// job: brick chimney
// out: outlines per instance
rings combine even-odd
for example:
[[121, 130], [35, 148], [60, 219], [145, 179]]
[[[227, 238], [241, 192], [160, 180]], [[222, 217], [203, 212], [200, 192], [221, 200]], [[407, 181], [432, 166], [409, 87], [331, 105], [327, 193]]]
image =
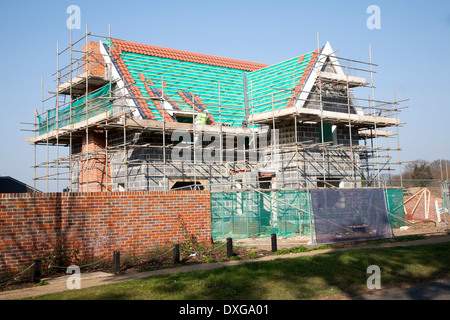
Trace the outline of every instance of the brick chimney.
[[79, 180], [79, 192], [101, 192], [110, 191], [110, 189], [106, 183], [111, 183], [111, 178], [109, 165], [104, 152], [102, 151], [105, 147], [105, 134], [103, 131], [93, 130], [88, 133], [88, 139], [86, 139], [86, 133], [84, 133], [82, 141], [82, 153], [88, 152], [89, 156], [87, 160], [85, 157], [81, 159], [81, 170]]
[[91, 41], [84, 45], [83, 46], [83, 52], [87, 53], [87, 59], [85, 54], [84, 56], [85, 62], [83, 65], [83, 72], [86, 72], [88, 69], [91, 76], [105, 77], [105, 62], [103, 57], [100, 51], [100, 43]]

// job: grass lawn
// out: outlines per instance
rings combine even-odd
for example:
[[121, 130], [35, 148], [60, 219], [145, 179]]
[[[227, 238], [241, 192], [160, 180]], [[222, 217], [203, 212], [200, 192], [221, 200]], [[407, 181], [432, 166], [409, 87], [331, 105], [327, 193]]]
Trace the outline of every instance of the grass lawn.
[[367, 277], [366, 270], [369, 265], [378, 265], [381, 270], [381, 283], [382, 289], [396, 286], [407, 283], [418, 283], [450, 274], [450, 242], [437, 244], [402, 247], [371, 249], [360, 249], [348, 251], [337, 251], [316, 255], [262, 262], [254, 262], [232, 267], [224, 267], [207, 271], [188, 272], [147, 278], [108, 285], [64, 292], [39, 297], [35, 299], [83, 299], [94, 300], [109, 299], [131, 300], [156, 299], [160, 300], [195, 299], [204, 300], [245, 299], [266, 300], [277, 299], [281, 300], [300, 299], [340, 299], [369, 292], [366, 286]]

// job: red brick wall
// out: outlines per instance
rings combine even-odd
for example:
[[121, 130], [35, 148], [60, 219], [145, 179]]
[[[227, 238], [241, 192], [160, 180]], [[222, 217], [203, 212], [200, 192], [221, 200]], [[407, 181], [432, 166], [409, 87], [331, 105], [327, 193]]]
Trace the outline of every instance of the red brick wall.
[[[64, 234], [69, 241], [81, 243], [82, 253], [95, 257], [111, 257], [113, 250], [118, 250], [129, 255], [142, 253], [157, 245], [167, 243], [172, 244], [184, 239], [184, 232], [195, 235], [198, 241], [211, 241], [210, 196], [209, 191], [174, 191], [170, 192], [156, 191], [138, 191], [136, 192], [113, 192], [27, 194], [0, 194], [0, 272], [12, 271], [32, 263], [32, 255], [44, 244], [55, 244], [57, 236]], [[183, 231], [182, 224], [186, 226]]]

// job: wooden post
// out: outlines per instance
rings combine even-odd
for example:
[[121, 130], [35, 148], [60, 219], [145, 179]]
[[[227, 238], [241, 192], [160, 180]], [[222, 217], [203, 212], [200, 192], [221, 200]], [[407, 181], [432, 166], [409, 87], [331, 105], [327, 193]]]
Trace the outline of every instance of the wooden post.
[[423, 189], [418, 200], [417, 201], [411, 212], [411, 215], [414, 215], [415, 211], [419, 204], [425, 192], [425, 189]]

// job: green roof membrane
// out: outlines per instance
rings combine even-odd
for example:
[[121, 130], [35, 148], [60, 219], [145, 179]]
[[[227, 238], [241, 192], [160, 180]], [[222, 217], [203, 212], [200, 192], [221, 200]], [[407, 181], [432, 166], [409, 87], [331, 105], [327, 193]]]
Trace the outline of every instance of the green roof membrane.
[[[146, 79], [151, 79], [154, 86], [160, 89], [183, 110], [188, 111], [192, 111], [192, 107], [184, 101], [178, 93], [180, 91], [189, 91], [202, 100], [205, 106], [217, 122], [219, 119], [219, 109], [222, 114], [221, 118], [223, 122], [226, 122], [239, 127], [245, 119], [245, 110], [243, 86], [243, 71], [221, 67], [176, 60], [133, 53], [123, 52], [122, 58], [131, 75], [142, 95], [145, 97], [149, 96], [139, 76], [142, 73]], [[157, 121], [162, 119], [153, 102], [147, 102]], [[223, 108], [219, 108], [219, 100], [222, 107]], [[164, 88], [162, 81], [167, 85]]]
[[299, 57], [292, 58], [284, 62], [251, 72], [247, 74], [247, 79], [249, 86], [249, 93], [250, 103], [252, 110], [255, 114], [278, 109], [285, 108], [293, 93], [290, 89], [295, 88], [302, 76], [312, 57], [313, 53], [307, 53], [299, 63]]
[[[141, 79], [141, 75], [145, 77], [148, 85], [159, 89], [183, 111], [192, 111], [192, 107], [180, 96], [179, 91], [188, 91], [201, 99], [204, 105], [217, 122], [221, 121], [234, 126], [241, 126], [245, 118], [245, 95], [244, 90], [246, 81], [247, 92], [249, 101], [249, 114], [255, 114], [285, 108], [292, 97], [293, 93], [291, 89], [296, 87], [309, 63], [313, 54], [312, 52], [304, 55], [302, 60], [296, 57], [274, 65], [250, 72], [230, 68], [197, 63], [123, 51], [121, 57], [130, 74], [143, 97], [149, 97], [146, 87]], [[163, 120], [153, 101], [147, 101], [148, 106], [157, 120]]]

